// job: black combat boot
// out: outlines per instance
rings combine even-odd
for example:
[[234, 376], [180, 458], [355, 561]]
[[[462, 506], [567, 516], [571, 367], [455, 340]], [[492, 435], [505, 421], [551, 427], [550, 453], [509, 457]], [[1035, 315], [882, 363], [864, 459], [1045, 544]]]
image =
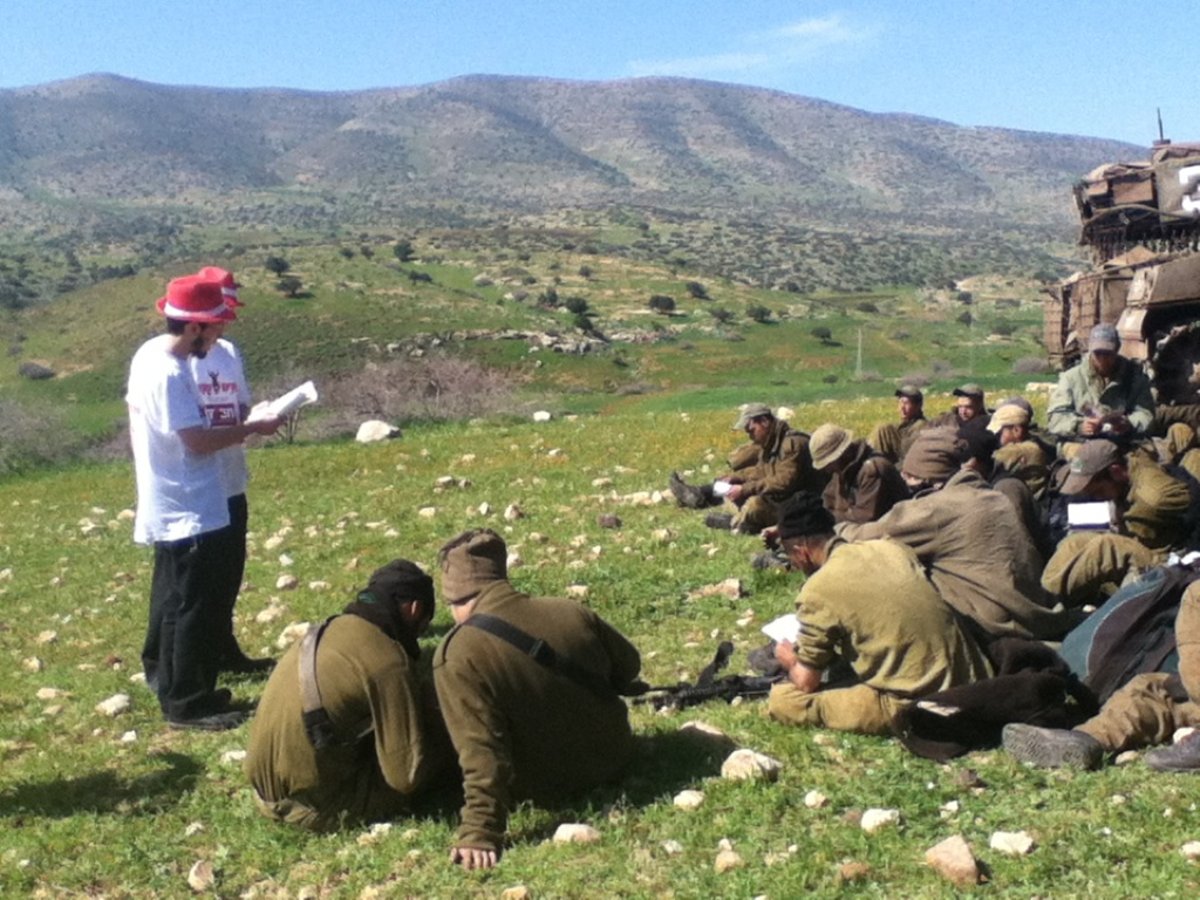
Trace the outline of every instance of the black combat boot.
[[1200, 731], [1196, 731], [1180, 739], [1171, 746], [1158, 749], [1146, 754], [1145, 761], [1148, 766], [1156, 771], [1171, 772], [1200, 772]]

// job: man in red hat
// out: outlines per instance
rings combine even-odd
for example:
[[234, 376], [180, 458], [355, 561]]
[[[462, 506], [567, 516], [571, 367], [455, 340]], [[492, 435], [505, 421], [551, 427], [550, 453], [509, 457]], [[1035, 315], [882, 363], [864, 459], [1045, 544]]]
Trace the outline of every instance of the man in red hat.
[[216, 452], [241, 443], [249, 434], [272, 434], [282, 423], [276, 418], [211, 429], [187, 361], [190, 356], [204, 357], [219, 337], [221, 325], [237, 317], [225, 302], [218, 284], [191, 276], [173, 280], [157, 306], [166, 319], [166, 333], [144, 342], [132, 359], [126, 397], [138, 495], [134, 540], [154, 547], [155, 558], [146, 646], [153, 651], [146, 663], [147, 680], [156, 690], [166, 720], [174, 726], [215, 730], [235, 727], [245, 716], [230, 706], [230, 694], [215, 689], [217, 670], [210, 645], [221, 584], [221, 541], [212, 539], [230, 523]]
[[[248, 473], [244, 448], [239, 442], [217, 452], [223, 488], [227, 501], [230, 523], [222, 534], [225, 545], [224, 557], [226, 561], [221, 570], [226, 580], [222, 591], [220, 631], [214, 634], [219, 670], [244, 674], [267, 673], [275, 663], [271, 658], [253, 659], [247, 656], [237, 641], [233, 625], [233, 614], [245, 569], [248, 508], [246, 494]], [[189, 365], [201, 398], [210, 428], [224, 428], [244, 422], [250, 410], [251, 397], [240, 354], [236, 346], [223, 335], [224, 323], [217, 323], [218, 338], [204, 357], [189, 355]], [[195, 274], [198, 279], [218, 284], [226, 305], [235, 310], [243, 305], [238, 296], [238, 285], [232, 273], [222, 268], [209, 266]]]

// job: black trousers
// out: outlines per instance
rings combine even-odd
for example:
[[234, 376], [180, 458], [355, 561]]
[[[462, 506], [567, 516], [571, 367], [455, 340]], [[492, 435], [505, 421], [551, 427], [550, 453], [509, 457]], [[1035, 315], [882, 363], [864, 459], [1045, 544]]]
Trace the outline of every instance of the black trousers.
[[[215, 561], [212, 574], [215, 610], [213, 631], [208, 635], [214, 660], [219, 667], [221, 662], [239, 658], [243, 654], [234, 634], [232, 616], [244, 574], [246, 558], [246, 538], [248, 526], [248, 508], [245, 495], [241, 494], [228, 499], [230, 525], [205, 535], [205, 540], [213, 545], [208, 549]], [[175, 577], [173, 566], [159, 566], [156, 551], [156, 563], [152, 581], [149, 623], [142, 652], [143, 669], [148, 683], [153, 689], [157, 685], [160, 651], [161, 618], [165, 603], [171, 592]]]
[[159, 542], [154, 545], [154, 572], [152, 577], [150, 611], [143, 657], [148, 682], [155, 687], [164, 715], [169, 719], [190, 719], [218, 712], [227, 706], [214, 692], [218, 670], [213, 637], [217, 632], [223, 607], [220, 602], [224, 561], [221, 549], [220, 530], [173, 542]]

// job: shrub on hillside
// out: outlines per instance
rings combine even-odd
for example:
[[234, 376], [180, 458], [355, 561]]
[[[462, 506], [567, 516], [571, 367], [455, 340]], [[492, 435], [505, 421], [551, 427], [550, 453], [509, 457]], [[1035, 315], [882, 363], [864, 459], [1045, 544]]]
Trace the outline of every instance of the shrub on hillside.
[[511, 408], [514, 386], [508, 375], [470, 360], [446, 356], [436, 356], [417, 359], [403, 359], [370, 366], [359, 372], [337, 378], [327, 384], [323, 392], [322, 407], [331, 412], [326, 427], [333, 424], [339, 433], [352, 433], [364, 419], [379, 418], [397, 425], [414, 420], [441, 421], [467, 419]]
[[71, 433], [62, 416], [52, 409], [41, 406], [35, 410], [11, 400], [0, 399], [0, 475], [12, 474], [40, 466], [61, 463], [75, 457], [82, 448], [82, 440]]
[[670, 295], [656, 294], [650, 297], [648, 301], [648, 307], [652, 310], [660, 313], [667, 314], [674, 311], [676, 307], [675, 301]]

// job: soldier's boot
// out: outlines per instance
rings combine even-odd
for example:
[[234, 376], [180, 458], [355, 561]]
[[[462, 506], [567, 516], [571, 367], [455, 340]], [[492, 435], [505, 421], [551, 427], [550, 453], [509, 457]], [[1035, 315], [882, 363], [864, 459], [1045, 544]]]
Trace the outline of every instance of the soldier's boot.
[[1044, 728], [1023, 723], [1011, 723], [1004, 726], [1002, 734], [1003, 747], [1018, 761], [1045, 768], [1069, 767], [1090, 770], [1099, 766], [1104, 754], [1103, 746], [1093, 737], [1081, 731]]
[[727, 531], [731, 530], [733, 521], [733, 515], [724, 513], [710, 513], [705, 518], [705, 525], [710, 528]]
[[1145, 761], [1148, 766], [1156, 771], [1171, 772], [1200, 772], [1200, 731], [1195, 731], [1179, 740], [1172, 746], [1158, 749], [1146, 754]]
[[712, 499], [711, 488], [706, 492], [704, 487], [689, 485], [675, 472], [671, 472], [669, 487], [680, 506], [692, 509], [701, 509], [711, 504]]
[[753, 556], [751, 560], [751, 568], [755, 570], [764, 570], [780, 569], [784, 571], [790, 571], [790, 561], [783, 551], [777, 549], [763, 551]]

